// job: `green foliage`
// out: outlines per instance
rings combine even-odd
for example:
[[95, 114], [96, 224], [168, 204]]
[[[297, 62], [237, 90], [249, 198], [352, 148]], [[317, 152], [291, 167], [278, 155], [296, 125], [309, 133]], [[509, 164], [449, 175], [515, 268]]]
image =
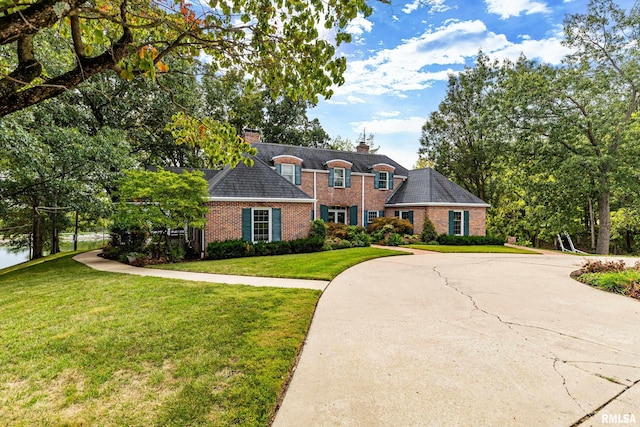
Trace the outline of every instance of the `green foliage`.
[[408, 234], [412, 234], [413, 226], [409, 221], [394, 217], [379, 217], [375, 219], [368, 225], [367, 230], [372, 236], [386, 227], [385, 232], [391, 232], [396, 233], [402, 235]]
[[341, 249], [355, 247], [365, 247], [370, 246], [371, 240], [364, 227], [348, 225], [340, 223], [328, 223], [327, 238], [325, 245], [325, 250]]
[[433, 223], [429, 217], [425, 217], [422, 230], [421, 236], [421, 240], [426, 243], [427, 242], [431, 242], [436, 240], [438, 236]]
[[213, 260], [245, 257], [252, 256], [268, 256], [317, 252], [322, 250], [324, 239], [320, 239], [316, 237], [309, 237], [290, 241], [268, 242], [261, 242], [253, 243], [240, 240], [230, 240], [218, 242], [210, 242], [207, 246], [207, 254], [208, 258]]
[[195, 228], [205, 227], [204, 216], [208, 209], [204, 202], [207, 196], [207, 184], [201, 171], [173, 173], [161, 169], [155, 172], [130, 170], [126, 172], [125, 177], [119, 182], [116, 194], [118, 199], [114, 221], [118, 230], [134, 230], [148, 233], [152, 238], [150, 247], [135, 247], [135, 251], [147, 250], [154, 258], [165, 257], [174, 262], [185, 254], [172, 244], [168, 231], [182, 229], [188, 225]]
[[317, 238], [321, 240], [325, 239], [327, 235], [327, 225], [324, 221], [320, 219], [315, 219], [317, 220], [312, 221], [309, 237], [313, 238]]
[[390, 233], [388, 238], [386, 239], [384, 243], [389, 246], [399, 246], [404, 244], [404, 240], [403, 238], [400, 234], [394, 233]]
[[503, 246], [505, 242], [505, 239], [488, 236], [459, 236], [444, 234], [439, 235], [437, 240], [440, 245], [455, 245], [453, 246], [462, 245], [492, 245]]
[[635, 292], [636, 298], [640, 297], [640, 294], [637, 294], [640, 283], [640, 271], [634, 270], [626, 270], [624, 271], [620, 271], [593, 273], [586, 273], [579, 276], [578, 280], [582, 282], [606, 291], [627, 295]]

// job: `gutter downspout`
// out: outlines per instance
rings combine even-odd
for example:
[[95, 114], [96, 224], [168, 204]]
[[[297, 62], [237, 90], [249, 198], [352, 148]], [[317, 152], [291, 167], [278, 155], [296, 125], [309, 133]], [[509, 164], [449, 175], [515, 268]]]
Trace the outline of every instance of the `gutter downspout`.
[[317, 214], [317, 173], [314, 169], [313, 174], [313, 196], [314, 200], [313, 205], [314, 210], [313, 217], [314, 219], [318, 219]]
[[365, 217], [365, 177], [363, 173], [362, 177], [361, 194], [361, 202], [362, 200], [361, 208], [362, 226], [366, 228], [366, 223], [367, 219]]

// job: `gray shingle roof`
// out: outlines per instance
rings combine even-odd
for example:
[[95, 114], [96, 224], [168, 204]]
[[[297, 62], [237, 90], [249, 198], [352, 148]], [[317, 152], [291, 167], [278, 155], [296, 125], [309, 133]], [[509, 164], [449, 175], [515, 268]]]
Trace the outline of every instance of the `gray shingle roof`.
[[288, 180], [280, 175], [265, 163], [258, 158], [254, 158], [255, 162], [254, 167], [248, 167], [241, 163], [232, 169], [227, 166], [209, 182], [209, 193], [210, 197], [230, 197], [253, 198], [294, 199], [310, 199], [312, 198]]
[[389, 199], [386, 205], [427, 205], [431, 204], [436, 205], [476, 204], [482, 206], [490, 206], [482, 200], [463, 188], [448, 179], [436, 171], [430, 168], [414, 170], [409, 171], [408, 178]]
[[[221, 198], [286, 199], [311, 200], [312, 198], [259, 159], [254, 157], [255, 163], [253, 167], [248, 167], [241, 163], [234, 168], [226, 167], [220, 170], [202, 169], [196, 169], [203, 172], [208, 183], [208, 189], [209, 197]], [[166, 168], [166, 170], [179, 173], [185, 170], [195, 170], [188, 168]]]
[[351, 152], [290, 145], [265, 143], [255, 143], [254, 146], [258, 151], [257, 157], [267, 164], [272, 164], [272, 158], [281, 155], [292, 155], [301, 158], [303, 161], [302, 167], [306, 169], [312, 169], [321, 170], [326, 169], [325, 163], [330, 160], [337, 159], [345, 160], [353, 164], [352, 168], [352, 172], [363, 173], [371, 173], [371, 167], [376, 164], [381, 163], [385, 163], [395, 167], [395, 175], [407, 176], [409, 171], [399, 164], [385, 155], [377, 154], [366, 154]]

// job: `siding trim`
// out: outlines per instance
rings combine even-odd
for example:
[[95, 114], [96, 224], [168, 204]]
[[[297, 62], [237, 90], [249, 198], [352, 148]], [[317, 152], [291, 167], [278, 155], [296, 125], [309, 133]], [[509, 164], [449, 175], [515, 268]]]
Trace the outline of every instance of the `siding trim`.
[[271, 198], [249, 197], [209, 197], [206, 201], [213, 202], [262, 202], [285, 203], [312, 203], [317, 201], [311, 198], [307, 199], [303, 199], [281, 198]]
[[484, 203], [483, 204], [477, 203], [462, 203], [440, 202], [424, 202], [422, 203], [403, 203], [389, 204], [385, 204], [385, 207], [431, 207], [429, 206], [438, 207], [476, 207], [480, 208], [482, 207], [487, 208], [491, 206], [491, 205]]

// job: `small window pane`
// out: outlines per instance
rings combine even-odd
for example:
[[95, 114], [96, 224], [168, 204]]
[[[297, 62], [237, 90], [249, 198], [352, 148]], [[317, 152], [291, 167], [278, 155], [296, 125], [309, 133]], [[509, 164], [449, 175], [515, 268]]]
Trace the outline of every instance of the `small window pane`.
[[379, 172], [378, 188], [381, 189], [387, 189], [388, 187], [388, 173], [386, 172]]
[[281, 164], [281, 175], [288, 180], [293, 183], [295, 182], [295, 165], [291, 164]]
[[401, 211], [401, 219], [405, 220], [409, 220], [409, 211]]
[[454, 235], [458, 235], [458, 236], [462, 235], [462, 212], [460, 211], [454, 211], [453, 214], [453, 227]]
[[344, 187], [344, 183], [345, 169], [341, 168], [335, 168], [334, 171], [334, 187]]
[[368, 216], [367, 220], [369, 224], [370, 223], [375, 219], [378, 217], [378, 211], [368, 211], [367, 216]]
[[266, 209], [253, 209], [253, 239], [255, 242], [262, 241], [269, 241], [269, 218], [270, 210]]

